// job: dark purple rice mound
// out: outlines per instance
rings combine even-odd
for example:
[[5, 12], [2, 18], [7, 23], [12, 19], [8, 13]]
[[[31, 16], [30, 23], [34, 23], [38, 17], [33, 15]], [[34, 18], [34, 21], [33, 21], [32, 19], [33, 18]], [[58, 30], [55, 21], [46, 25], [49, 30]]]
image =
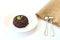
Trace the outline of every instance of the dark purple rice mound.
[[19, 16], [14, 17], [13, 22], [14, 26], [18, 28], [23, 28], [27, 26], [29, 24], [28, 19], [26, 16], [22, 15], [17, 15]]

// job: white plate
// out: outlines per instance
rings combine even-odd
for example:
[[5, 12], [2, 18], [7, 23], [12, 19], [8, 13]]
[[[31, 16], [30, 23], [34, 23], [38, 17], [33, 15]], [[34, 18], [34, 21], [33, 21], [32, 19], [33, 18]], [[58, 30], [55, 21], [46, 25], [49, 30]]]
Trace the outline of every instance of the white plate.
[[[31, 30], [36, 27], [37, 23], [37, 19], [36, 15], [32, 13], [32, 14], [19, 11], [18, 12], [14, 12], [14, 13], [10, 15], [9, 14], [10, 18], [8, 22], [9, 27], [11, 31], [16, 32], [26, 32]], [[18, 15], [23, 15], [27, 17], [29, 22], [29, 24], [24, 28], [16, 28], [13, 24], [13, 18]]]

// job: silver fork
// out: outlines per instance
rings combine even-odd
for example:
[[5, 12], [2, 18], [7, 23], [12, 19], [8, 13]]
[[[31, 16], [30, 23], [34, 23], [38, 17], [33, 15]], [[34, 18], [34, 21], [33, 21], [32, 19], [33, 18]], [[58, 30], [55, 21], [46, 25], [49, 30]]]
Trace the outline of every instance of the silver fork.
[[50, 16], [49, 15], [49, 20], [51, 24], [50, 33], [51, 36], [54, 36], [54, 28], [52, 27], [52, 23], [54, 18]]

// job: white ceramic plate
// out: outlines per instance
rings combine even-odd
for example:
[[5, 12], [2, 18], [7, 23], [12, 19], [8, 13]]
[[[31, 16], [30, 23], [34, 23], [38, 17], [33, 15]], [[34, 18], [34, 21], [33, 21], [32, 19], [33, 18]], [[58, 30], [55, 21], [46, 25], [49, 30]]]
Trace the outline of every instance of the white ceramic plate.
[[[8, 16], [11, 16], [8, 23], [9, 24], [9, 27], [11, 31], [14, 31], [14, 32], [26, 32], [31, 30], [36, 27], [37, 24], [37, 18], [35, 14], [32, 13], [31, 15], [30, 13], [21, 12], [21, 11], [19, 11], [15, 13], [15, 12], [12, 14]], [[29, 24], [25, 28], [18, 28], [13, 25], [13, 18], [18, 15], [23, 15], [26, 16], [28, 18]], [[11, 15], [12, 15], [12, 16]]]

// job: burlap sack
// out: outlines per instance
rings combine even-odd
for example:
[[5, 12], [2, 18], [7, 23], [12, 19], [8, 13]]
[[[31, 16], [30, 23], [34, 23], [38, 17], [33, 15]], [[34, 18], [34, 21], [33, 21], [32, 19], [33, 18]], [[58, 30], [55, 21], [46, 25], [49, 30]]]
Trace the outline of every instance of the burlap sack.
[[60, 0], [51, 0], [47, 5], [37, 12], [37, 15], [42, 19], [44, 19], [45, 16], [53, 16], [54, 17], [53, 21], [53, 25], [54, 24], [58, 26], [60, 26]]

